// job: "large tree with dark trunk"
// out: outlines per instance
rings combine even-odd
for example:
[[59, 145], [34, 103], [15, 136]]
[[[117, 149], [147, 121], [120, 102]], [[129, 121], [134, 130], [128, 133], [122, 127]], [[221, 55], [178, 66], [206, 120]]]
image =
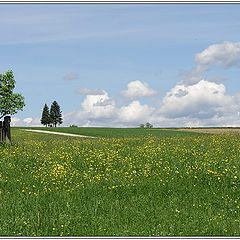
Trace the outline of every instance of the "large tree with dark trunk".
[[17, 114], [18, 110], [22, 110], [25, 105], [24, 101], [24, 97], [20, 94], [18, 93], [14, 93], [13, 91], [15, 87], [15, 83], [16, 83], [14, 78], [13, 71], [9, 70], [2, 74], [0, 74], [0, 119], [7, 115], [12, 115]]

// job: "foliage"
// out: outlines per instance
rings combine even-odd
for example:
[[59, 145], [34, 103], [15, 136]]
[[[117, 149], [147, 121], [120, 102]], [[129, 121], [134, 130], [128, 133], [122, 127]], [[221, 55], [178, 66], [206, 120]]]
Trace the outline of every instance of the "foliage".
[[51, 122], [49, 109], [47, 105], [48, 104], [45, 104], [42, 112], [41, 123], [42, 124], [45, 126], [48, 126]]
[[138, 137], [84, 139], [62, 136], [31, 133], [13, 128], [13, 135], [16, 142], [11, 146], [1, 146], [0, 173], [0, 194], [1, 198], [0, 213], [0, 236], [7, 236], [178, 236], [239, 236], [240, 230], [239, 168], [240, 164], [239, 160], [240, 148], [239, 136], [233, 135], [188, 134], [177, 131], [166, 131], [159, 137], [148, 136], [148, 130], [144, 131], [147, 135]]
[[154, 126], [148, 122], [145, 124], [145, 128], [152, 128]]
[[153, 128], [153, 125], [148, 122], [144, 124], [140, 124], [140, 128]]
[[13, 91], [15, 87], [15, 83], [13, 72], [10, 70], [2, 74], [0, 74], [0, 119], [5, 116], [7, 115], [11, 115], [16, 114], [19, 110], [23, 110], [23, 108], [25, 105], [24, 101], [24, 97], [20, 94], [18, 93], [14, 93]]
[[63, 123], [62, 116], [62, 112], [61, 112], [59, 104], [55, 101], [54, 101], [51, 106], [50, 111], [50, 116], [51, 122], [55, 128], [57, 124], [60, 125]]

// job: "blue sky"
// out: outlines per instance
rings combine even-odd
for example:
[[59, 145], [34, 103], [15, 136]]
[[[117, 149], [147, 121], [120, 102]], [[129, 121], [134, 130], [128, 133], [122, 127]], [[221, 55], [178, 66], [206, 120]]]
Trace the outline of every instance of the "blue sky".
[[0, 50], [1, 54], [0, 63], [0, 72], [13, 69], [17, 85], [16, 90], [25, 96], [26, 106], [23, 111], [14, 116], [13, 125], [38, 125], [44, 103], [50, 105], [55, 100], [60, 104], [64, 117], [64, 125], [76, 124], [80, 126], [136, 126], [143, 122], [150, 121], [156, 126], [240, 126], [238, 106], [240, 102], [239, 86], [240, 62], [238, 55], [240, 48], [240, 4], [235, 4], [0, 4]]

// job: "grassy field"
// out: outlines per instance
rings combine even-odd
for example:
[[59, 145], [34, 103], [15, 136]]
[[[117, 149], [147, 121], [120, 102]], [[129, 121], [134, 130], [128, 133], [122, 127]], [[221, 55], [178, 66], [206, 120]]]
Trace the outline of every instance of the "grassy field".
[[[0, 236], [7, 236], [240, 236], [240, 202], [239, 169], [240, 143], [239, 135], [219, 135], [192, 133], [169, 130], [152, 130], [138, 129], [134, 130], [120, 129], [73, 129], [81, 134], [100, 136], [96, 139], [82, 139], [71, 137], [25, 132], [17, 128], [13, 128], [12, 133], [14, 142], [12, 146], [0, 145], [1, 156], [0, 161]], [[57, 127], [58, 132], [64, 130]]]
[[185, 135], [189, 136], [191, 133], [191, 135], [195, 135], [198, 133], [194, 133], [190, 132], [186, 133], [185, 131], [177, 131], [174, 129], [158, 129], [154, 128], [152, 129], [130, 128], [100, 128], [94, 127], [96, 128], [90, 127], [60, 127], [54, 128], [38, 127], [30, 128], [32, 127], [27, 127], [24, 129], [31, 129], [48, 131], [61, 132], [75, 134], [85, 135], [89, 136], [106, 137], [110, 138], [111, 137], [115, 138], [116, 137], [136, 137], [157, 136], [181, 136]]

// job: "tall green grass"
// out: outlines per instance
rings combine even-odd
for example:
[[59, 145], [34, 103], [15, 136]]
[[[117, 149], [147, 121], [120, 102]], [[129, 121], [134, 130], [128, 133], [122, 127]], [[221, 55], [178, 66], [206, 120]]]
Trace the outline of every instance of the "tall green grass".
[[240, 141], [238, 136], [222, 135], [172, 134], [161, 136], [134, 136], [123, 138], [113, 138], [81, 139], [59, 136], [27, 132], [17, 129], [13, 129], [13, 145], [0, 145], [0, 196], [1, 200], [0, 209], [0, 236], [7, 236], [239, 236], [240, 230], [239, 169], [240, 165], [239, 158]]

